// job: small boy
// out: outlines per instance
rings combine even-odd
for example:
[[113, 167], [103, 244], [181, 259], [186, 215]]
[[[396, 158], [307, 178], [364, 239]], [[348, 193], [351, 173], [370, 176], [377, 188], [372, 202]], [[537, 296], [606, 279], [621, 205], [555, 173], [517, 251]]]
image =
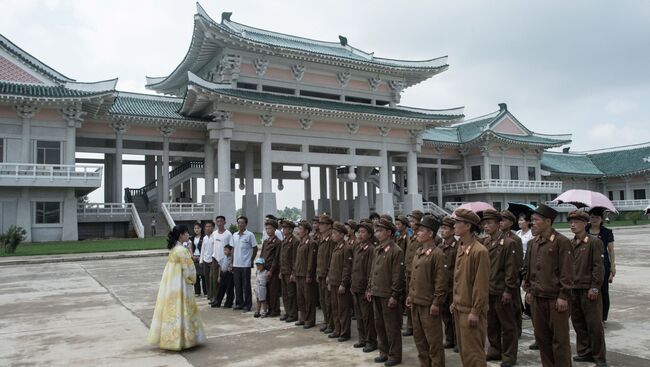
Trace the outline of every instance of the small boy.
[[226, 295], [226, 299], [224, 307], [231, 308], [234, 300], [234, 287], [233, 264], [232, 258], [233, 248], [229, 243], [224, 246], [224, 256], [219, 261], [219, 265], [220, 271], [217, 282], [218, 282], [219, 286], [218, 292], [216, 300], [211, 307], [221, 307], [221, 305], [224, 295]]
[[265, 261], [262, 257], [255, 260], [257, 272], [256, 276], [257, 282], [255, 290], [256, 295], [257, 299], [257, 308], [254, 317], [256, 318], [263, 317], [261, 318], [267, 317], [268, 309], [266, 300], [267, 288], [267, 271], [264, 267], [265, 265]]

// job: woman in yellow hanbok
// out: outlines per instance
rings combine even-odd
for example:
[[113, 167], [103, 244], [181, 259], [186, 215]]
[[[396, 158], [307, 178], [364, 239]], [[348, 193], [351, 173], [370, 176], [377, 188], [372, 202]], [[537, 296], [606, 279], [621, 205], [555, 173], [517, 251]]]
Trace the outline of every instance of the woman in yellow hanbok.
[[167, 264], [164, 270], [157, 297], [155, 309], [148, 336], [149, 343], [164, 349], [177, 351], [193, 347], [206, 341], [203, 325], [195, 299], [193, 285], [196, 280], [196, 271], [190, 252], [182, 244], [188, 241], [189, 236], [187, 227], [178, 224], [168, 235], [168, 247], [170, 251]]

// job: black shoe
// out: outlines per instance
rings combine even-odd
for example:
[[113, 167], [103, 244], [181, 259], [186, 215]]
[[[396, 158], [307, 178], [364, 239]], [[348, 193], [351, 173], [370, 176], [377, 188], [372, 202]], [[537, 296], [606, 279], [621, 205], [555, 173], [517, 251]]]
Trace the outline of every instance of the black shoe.
[[284, 316], [280, 317], [280, 321], [284, 321], [287, 320], [288, 316], [286, 315], [282, 315]]
[[400, 364], [401, 362], [402, 361], [393, 360], [389, 360], [384, 363], [384, 366], [389, 367], [395, 366]]
[[265, 312], [261, 314], [261, 318], [265, 318], [269, 317], [269, 316], [268, 312]]
[[294, 324], [296, 326], [301, 326], [305, 325], [304, 321], [299, 321]]
[[499, 365], [502, 367], [512, 367], [513, 365], [512, 363], [508, 362], [503, 362]]
[[262, 315], [258, 312], [255, 312], [254, 317], [256, 318], [260, 318], [261, 316]]
[[242, 308], [241, 311], [242, 309], [242, 313], [244, 313], [251, 312], [251, 308]]
[[328, 328], [329, 329], [325, 329], [323, 332], [323, 333], [328, 334], [334, 333], [333, 332], [333, 330], [332, 330]]
[[304, 324], [303, 329], [309, 329], [315, 327], [315, 325], [305, 325]]
[[459, 349], [457, 345], [455, 346], [454, 346], [453, 350], [455, 353], [459, 353]]
[[339, 342], [345, 342], [349, 340], [350, 340], [350, 336], [341, 336], [336, 340]]
[[595, 362], [595, 361], [591, 355], [586, 355], [582, 356], [575, 356], [573, 357], [573, 361], [580, 362]]
[[406, 336], [412, 336], [413, 334], [413, 333], [412, 329], [409, 329], [405, 330], [402, 334], [402, 336], [408, 337]]
[[359, 342], [357, 343], [356, 343], [352, 346], [355, 348], [363, 348], [367, 345], [364, 343]]
[[224, 308], [232, 308], [232, 304], [226, 304], [225, 303]]
[[320, 328], [321, 333], [322, 332], [326, 332], [324, 331], [328, 329], [326, 325], [322, 326]]
[[236, 306], [232, 309], [235, 310], [241, 310], [244, 308], [240, 306]]
[[214, 308], [218, 308], [222, 307], [218, 304], [214, 303], [209, 305], [211, 306], [209, 307]]
[[339, 338], [340, 336], [340, 334], [336, 333], [332, 332], [334, 333], [329, 334], [328, 337], [329, 338]]
[[535, 342], [529, 346], [529, 349], [532, 350], [539, 350], [539, 348], [536, 342]]
[[369, 353], [374, 351], [377, 350], [377, 346], [375, 345], [367, 345], [363, 348], [363, 352], [365, 353]]
[[387, 361], [388, 361], [388, 357], [386, 356], [378, 356], [380, 357], [376, 357], [374, 360], [375, 363], [383, 363]]
[[453, 343], [448, 343], [450, 342], [444, 344], [444, 346], [445, 349], [450, 349], [455, 347], [455, 344]]
[[499, 355], [486, 355], [486, 361], [498, 361], [502, 360], [502, 357]]
[[195, 297], [199, 297], [202, 295], [199, 293], [195, 293]]
[[290, 323], [295, 322], [298, 320], [294, 318], [286, 318], [288, 319], [284, 320], [286, 323]]
[[601, 361], [603, 362], [595, 362], [596, 367], [608, 367], [608, 366], [607, 362]]

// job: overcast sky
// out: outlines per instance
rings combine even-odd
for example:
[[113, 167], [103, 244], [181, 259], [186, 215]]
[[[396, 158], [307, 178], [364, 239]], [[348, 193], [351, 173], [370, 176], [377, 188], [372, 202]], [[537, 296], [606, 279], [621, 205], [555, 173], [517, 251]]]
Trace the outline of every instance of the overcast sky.
[[[429, 108], [465, 106], [467, 118], [495, 111], [499, 102], [506, 102], [511, 112], [530, 129], [542, 133], [573, 133], [572, 150], [585, 150], [650, 141], [650, 1], [457, 1], [285, 1], [215, 0], [201, 4], [213, 18], [218, 20], [222, 11], [233, 11], [232, 20], [260, 28], [323, 40], [336, 41], [339, 34], [347, 37], [351, 45], [382, 57], [423, 60], [448, 54], [450, 66], [448, 71], [405, 91], [401, 104]], [[25, 50], [65, 75], [80, 81], [92, 81], [119, 77], [119, 90], [144, 92], [145, 76], [164, 76], [170, 73], [184, 57], [191, 39], [196, 2], [187, 0], [65, 1], [0, 0], [0, 32]], [[280, 192], [278, 205], [300, 206], [299, 199]], [[125, 186], [138, 187], [143, 177], [125, 174]]]

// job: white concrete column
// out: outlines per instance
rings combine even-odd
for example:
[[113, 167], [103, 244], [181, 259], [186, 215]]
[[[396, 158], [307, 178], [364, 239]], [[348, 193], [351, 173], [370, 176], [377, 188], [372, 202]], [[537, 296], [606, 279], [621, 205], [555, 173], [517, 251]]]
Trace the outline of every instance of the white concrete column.
[[379, 180], [380, 184], [379, 192], [376, 196], [376, 211], [380, 214], [388, 214], [392, 216], [394, 215], [394, 211], [393, 196], [391, 188], [392, 186], [392, 182], [389, 162], [387, 149], [384, 147], [380, 150], [380, 154], [382, 165], [380, 168], [380, 176]]
[[76, 145], [76, 129], [75, 124], [71, 126], [67, 126], [66, 131], [66, 145], [65, 149], [66, 153], [64, 163], [68, 165], [75, 165], [76, 161], [75, 157]]
[[366, 193], [367, 184], [369, 188], [369, 183], [366, 183], [367, 178], [370, 171], [369, 167], [358, 167], [358, 173], [356, 178], [357, 184], [357, 196], [354, 200], [354, 219], [358, 220], [362, 218], [367, 218], [369, 215], [369, 198]]
[[483, 158], [483, 175], [482, 179], [485, 180], [490, 180], [491, 178], [490, 164], [488, 152], [486, 147], [481, 147], [481, 154]]
[[190, 194], [192, 203], [197, 203], [198, 201], [197, 182], [197, 178], [191, 178], [191, 184], [190, 182], [191, 188], [191, 192]]
[[302, 203], [302, 218], [306, 220], [311, 220], [315, 215], [314, 202], [312, 198], [312, 190], [311, 186], [312, 184], [311, 177], [311, 173], [309, 167], [307, 167], [307, 171], [309, 174], [304, 180], [304, 199]]
[[124, 193], [122, 189], [123, 181], [122, 177], [123, 171], [122, 163], [123, 145], [123, 135], [127, 132], [128, 126], [124, 121], [118, 121], [111, 124], [111, 126], [115, 133], [115, 157], [113, 175], [113, 180], [114, 200], [119, 203], [123, 202]]
[[264, 221], [265, 216], [269, 214], [276, 215], [277, 209], [276, 194], [272, 190], [272, 162], [271, 158], [272, 150], [271, 134], [268, 130], [264, 135], [264, 140], [261, 147], [261, 161], [262, 191], [258, 196], [258, 223], [261, 225]]
[[217, 156], [219, 161], [217, 165], [218, 167], [218, 192], [231, 192], [231, 162], [230, 139], [225, 138], [221, 137], [218, 142], [218, 149]]
[[336, 167], [329, 167], [328, 171], [329, 171], [328, 177], [329, 181], [329, 193], [330, 205], [331, 213], [332, 217], [336, 219], [340, 212], [339, 209], [339, 198], [337, 194], [337, 176]]
[[66, 194], [61, 208], [62, 212], [61, 218], [63, 227], [62, 232], [62, 241], [77, 241], [78, 239], [77, 205], [77, 200], [75, 196], [75, 190], [72, 188], [66, 190]]
[[245, 186], [245, 193], [242, 199], [243, 204], [242, 209], [243, 214], [248, 218], [250, 229], [259, 230], [257, 214], [257, 197], [254, 192], [254, 149], [252, 144], [248, 144], [244, 156], [244, 164]]
[[348, 181], [345, 186], [346, 192], [346, 199], [347, 215], [347, 219], [353, 218], [353, 220], [356, 216], [354, 212], [354, 194], [353, 183], [352, 181]]
[[[16, 213], [16, 226], [21, 227], [25, 229], [26, 233], [24, 242], [32, 242], [32, 216], [33, 204], [30, 200], [30, 195], [29, 188], [22, 187], [20, 191], [19, 197], [17, 198]], [[75, 217], [76, 219], [76, 212]]]
[[331, 202], [327, 196], [327, 168], [322, 165], [319, 169], [319, 183], [320, 197], [318, 201], [318, 214], [327, 213], [331, 213]]
[[[160, 206], [160, 202], [161, 204], [163, 200], [162, 179], [163, 175], [163, 171], [162, 156], [157, 156], [157, 162], [156, 170], [157, 168], [156, 188], [157, 186], [156, 193], [157, 205]], [[151, 206], [149, 209], [152, 210]]]
[[164, 202], [170, 202], [169, 193], [169, 138], [175, 130], [172, 126], [166, 125], [158, 128], [163, 138], [162, 170], [161, 175], [162, 180], [159, 181], [158, 190], [162, 189], [162, 194], [161, 198], [162, 202], [158, 202], [160, 206]]
[[215, 168], [214, 164], [215, 160], [215, 152], [214, 147], [210, 139], [207, 140], [204, 146], [204, 176], [205, 180], [204, 185], [204, 195], [201, 201], [204, 203], [213, 201], [215, 189], [214, 188]]
[[[26, 103], [24, 104], [15, 105], [14, 108], [17, 114], [22, 120], [22, 133], [21, 156], [21, 163], [31, 163], [32, 150], [31, 137], [31, 120], [39, 111], [41, 108], [35, 105]], [[35, 162], [35, 156], [33, 161]]]
[[155, 180], [156, 172], [155, 156], [151, 155], [145, 155], [145, 184], [148, 184]]
[[410, 150], [407, 155], [407, 194], [404, 199], [404, 209], [406, 213], [410, 213], [414, 210], [423, 210], [423, 204], [422, 195], [418, 191], [417, 159], [417, 152], [414, 150]]
[[442, 159], [438, 157], [437, 162], [438, 166], [436, 172], [437, 190], [438, 206], [443, 207], [444, 203], [443, 196], [443, 192], [442, 169]]
[[[221, 132], [221, 136], [218, 142], [218, 189], [215, 195], [215, 214], [225, 216], [227, 225], [235, 224], [236, 209], [235, 200], [235, 194], [232, 189], [231, 172], [231, 138], [231, 129], [229, 135], [226, 127]], [[229, 120], [224, 120], [223, 123], [227, 122]]]
[[113, 197], [114, 191], [112, 184], [113, 182], [112, 177], [114, 157], [114, 154], [104, 154], [104, 168], [103, 172], [104, 188], [104, 202], [108, 203], [116, 201]]

